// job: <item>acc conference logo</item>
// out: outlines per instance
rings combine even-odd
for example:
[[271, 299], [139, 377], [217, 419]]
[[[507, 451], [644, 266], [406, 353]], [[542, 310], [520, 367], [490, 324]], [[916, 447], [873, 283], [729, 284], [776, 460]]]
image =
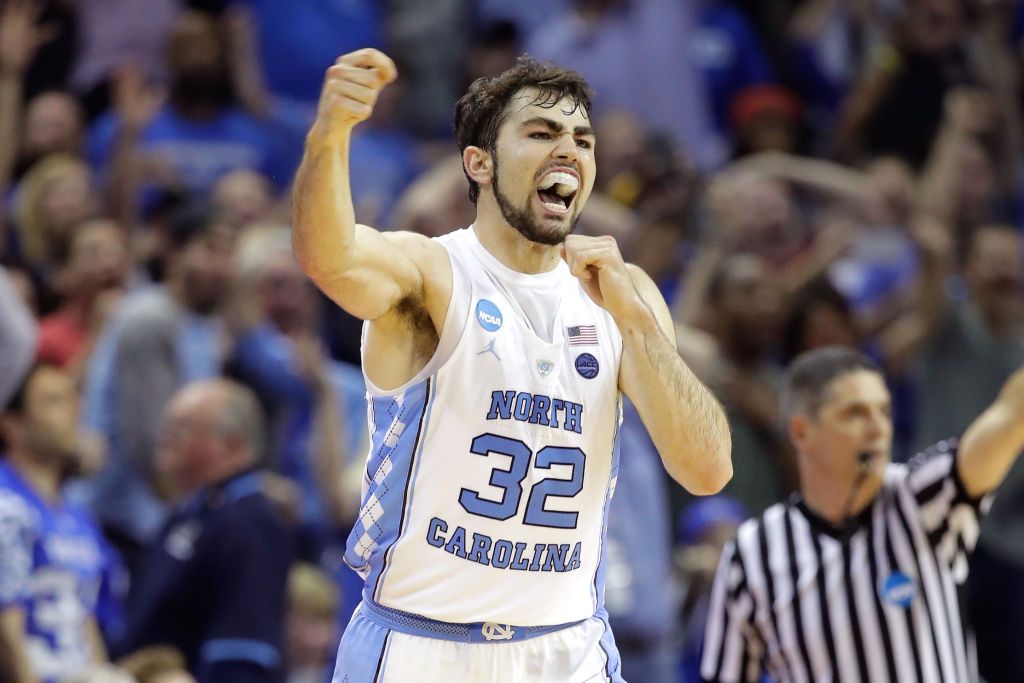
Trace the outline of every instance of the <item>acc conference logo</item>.
[[901, 608], [908, 608], [916, 596], [917, 588], [911, 579], [906, 575], [899, 571], [895, 571], [886, 579], [880, 590], [881, 597], [892, 605]]
[[575, 359], [575, 368], [580, 375], [586, 379], [592, 379], [598, 375], [599, 371], [599, 365], [597, 359], [592, 355], [588, 353], [582, 353]]
[[476, 307], [476, 315], [478, 322], [482, 328], [490, 332], [495, 332], [501, 328], [503, 322], [503, 318], [501, 313], [497, 306], [488, 300], [480, 299]]

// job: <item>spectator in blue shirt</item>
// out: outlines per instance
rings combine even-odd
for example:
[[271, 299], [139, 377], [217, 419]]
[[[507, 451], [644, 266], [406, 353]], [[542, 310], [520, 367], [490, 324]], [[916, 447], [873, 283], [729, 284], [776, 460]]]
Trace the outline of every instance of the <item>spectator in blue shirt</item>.
[[[112, 182], [119, 185], [125, 181], [123, 168], [144, 169], [144, 189], [156, 186], [170, 187], [204, 198], [217, 179], [233, 170], [244, 169], [259, 171], [281, 189], [290, 182], [292, 169], [266, 123], [236, 106], [228, 49], [216, 20], [206, 14], [192, 11], [183, 13], [169, 38], [167, 55], [171, 78], [167, 102], [161, 106], [154, 106], [154, 95], [138, 88], [121, 88], [112, 111], [97, 119], [89, 134], [87, 156], [93, 167], [109, 174]], [[137, 157], [138, 163], [118, 164], [126, 157]], [[148, 111], [138, 105], [148, 97], [151, 106]], [[151, 201], [150, 195], [144, 195], [143, 201]]]
[[66, 474], [75, 469], [79, 444], [77, 391], [70, 375], [52, 365], [35, 365], [0, 417], [0, 430], [8, 452], [0, 464], [0, 680], [12, 683], [56, 683], [94, 663], [105, 661], [106, 654], [97, 624], [96, 612], [109, 558], [102, 538], [87, 513], [65, 501], [60, 489]]
[[148, 548], [129, 597], [124, 640], [115, 649], [120, 653], [129, 653], [154, 644], [172, 644], [184, 654], [190, 670], [199, 683], [275, 683], [283, 680], [282, 641], [287, 576], [294, 557], [292, 533], [263, 493], [263, 475], [254, 469], [263, 449], [263, 415], [257, 399], [250, 390], [230, 380], [218, 379], [192, 383], [176, 393], [168, 408], [160, 432], [156, 461], [179, 505]]
[[775, 82], [775, 70], [755, 30], [742, 11], [721, 0], [703, 0], [697, 3], [700, 7], [697, 26], [691, 48], [694, 62], [701, 71], [715, 121], [720, 131], [726, 133], [729, 129], [729, 110], [735, 96], [742, 90], [751, 86]]
[[318, 101], [324, 73], [339, 55], [361, 47], [380, 47], [383, 41], [383, 4], [372, 0], [235, 0], [235, 4], [249, 9], [259, 41], [259, 58], [267, 87], [276, 100], [289, 103], [283, 106], [305, 105], [312, 116]]

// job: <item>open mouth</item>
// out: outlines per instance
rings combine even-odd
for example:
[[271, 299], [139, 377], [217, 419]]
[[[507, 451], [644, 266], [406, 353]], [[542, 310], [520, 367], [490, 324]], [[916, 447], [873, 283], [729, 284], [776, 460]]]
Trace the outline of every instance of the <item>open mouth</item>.
[[567, 213], [579, 188], [579, 180], [575, 175], [562, 171], [554, 171], [543, 176], [537, 188], [537, 194], [544, 208], [553, 213], [562, 214]]

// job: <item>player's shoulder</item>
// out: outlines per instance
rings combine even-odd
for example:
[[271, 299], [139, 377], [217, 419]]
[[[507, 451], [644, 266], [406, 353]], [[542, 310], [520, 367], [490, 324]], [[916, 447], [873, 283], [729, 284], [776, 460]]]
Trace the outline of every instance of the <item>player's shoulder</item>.
[[423, 255], [429, 256], [444, 255], [446, 251], [445, 244], [449, 235], [433, 238], [420, 233], [409, 231], [381, 231], [380, 234], [397, 249], [412, 257]]
[[397, 252], [402, 254], [411, 261], [426, 281], [438, 280], [450, 282], [452, 269], [449, 248], [455, 237], [448, 235], [432, 238], [422, 234], [408, 231], [381, 232], [381, 234]]

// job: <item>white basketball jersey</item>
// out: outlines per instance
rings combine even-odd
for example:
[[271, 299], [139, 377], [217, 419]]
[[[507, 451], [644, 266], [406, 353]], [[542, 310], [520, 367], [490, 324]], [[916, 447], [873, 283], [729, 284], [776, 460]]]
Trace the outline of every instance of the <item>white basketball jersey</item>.
[[[534, 276], [511, 271], [487, 253], [470, 227], [439, 238], [450, 254], [454, 290], [435, 356], [418, 376], [394, 391], [382, 392], [367, 381], [372, 442], [359, 517], [349, 538], [345, 561], [365, 577], [364, 599], [448, 623], [491, 622], [529, 626], [561, 624], [590, 617], [603, 605], [605, 519], [617, 472], [619, 415], [618, 375], [623, 341], [611, 316], [592, 301], [562, 262], [554, 271]], [[535, 333], [517, 300], [529, 299], [529, 287], [553, 288], [559, 293], [550, 342]]]

